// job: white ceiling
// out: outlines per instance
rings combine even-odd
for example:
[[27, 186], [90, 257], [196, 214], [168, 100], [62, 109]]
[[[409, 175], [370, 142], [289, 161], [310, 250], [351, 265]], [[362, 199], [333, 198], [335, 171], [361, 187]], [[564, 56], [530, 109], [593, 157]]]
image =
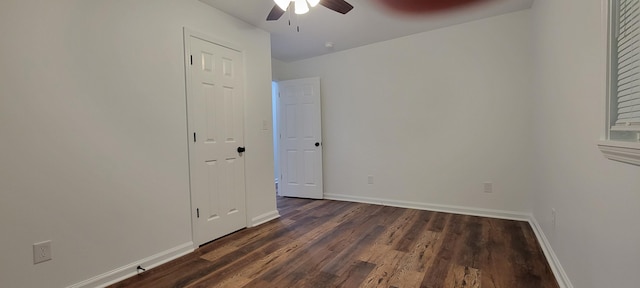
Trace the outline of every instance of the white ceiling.
[[[302, 15], [287, 13], [277, 21], [266, 21], [266, 16], [274, 5], [273, 0], [199, 0], [205, 3], [271, 33], [272, 57], [285, 62], [299, 60], [409, 35], [448, 26], [530, 8], [534, 0], [492, 0], [479, 3], [472, 6], [443, 13], [412, 16], [400, 15], [389, 11], [370, 0], [347, 0], [355, 8], [344, 16], [319, 5], [311, 9], [309, 13]], [[325, 42], [334, 42], [334, 48], [325, 47]], [[300, 26], [300, 32], [296, 31], [296, 26]], [[288, 23], [291, 18], [291, 27]]]

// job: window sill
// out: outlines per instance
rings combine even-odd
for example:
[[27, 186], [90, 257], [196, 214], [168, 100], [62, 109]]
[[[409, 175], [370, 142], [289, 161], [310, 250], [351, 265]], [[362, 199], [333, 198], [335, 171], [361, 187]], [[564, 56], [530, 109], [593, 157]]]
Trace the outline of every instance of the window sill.
[[611, 160], [627, 163], [640, 166], [640, 143], [634, 142], [629, 142], [613, 141], [603, 140], [598, 142], [598, 146], [601, 151], [605, 157]]

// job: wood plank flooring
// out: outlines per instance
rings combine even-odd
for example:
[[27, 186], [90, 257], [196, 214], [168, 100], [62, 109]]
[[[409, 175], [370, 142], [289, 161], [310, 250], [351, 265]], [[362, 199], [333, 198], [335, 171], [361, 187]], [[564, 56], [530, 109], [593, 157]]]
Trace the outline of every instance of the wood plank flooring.
[[278, 197], [278, 206], [282, 217], [257, 227], [245, 229], [202, 246], [192, 253], [111, 286], [116, 287], [349, 287], [375, 287], [528, 288], [559, 287], [528, 223], [523, 222], [337, 201], [299, 199]]

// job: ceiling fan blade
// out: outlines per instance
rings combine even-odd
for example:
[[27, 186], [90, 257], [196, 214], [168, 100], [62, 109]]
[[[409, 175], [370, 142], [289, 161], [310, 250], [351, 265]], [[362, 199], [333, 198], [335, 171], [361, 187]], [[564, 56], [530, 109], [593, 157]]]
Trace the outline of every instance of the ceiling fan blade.
[[321, 0], [319, 4], [327, 8], [342, 14], [346, 14], [347, 13], [353, 9], [353, 6], [345, 1], [346, 0]]
[[278, 5], [274, 5], [274, 6], [268, 15], [266, 20], [268, 21], [272, 21], [277, 20], [287, 11], [282, 10]]

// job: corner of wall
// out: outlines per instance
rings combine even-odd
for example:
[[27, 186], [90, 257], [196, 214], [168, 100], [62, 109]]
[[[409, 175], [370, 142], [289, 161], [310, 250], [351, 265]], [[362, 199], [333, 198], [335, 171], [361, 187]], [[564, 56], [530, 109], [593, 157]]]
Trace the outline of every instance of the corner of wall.
[[250, 222], [248, 227], [255, 227], [275, 219], [280, 218], [281, 215], [279, 214], [278, 210], [274, 210], [260, 215], [251, 219], [251, 222]]
[[558, 283], [561, 288], [574, 288], [568, 276], [563, 268], [552, 247], [541, 227], [533, 214], [530, 214], [528, 221], [536, 236], [539, 243], [556, 279]]

